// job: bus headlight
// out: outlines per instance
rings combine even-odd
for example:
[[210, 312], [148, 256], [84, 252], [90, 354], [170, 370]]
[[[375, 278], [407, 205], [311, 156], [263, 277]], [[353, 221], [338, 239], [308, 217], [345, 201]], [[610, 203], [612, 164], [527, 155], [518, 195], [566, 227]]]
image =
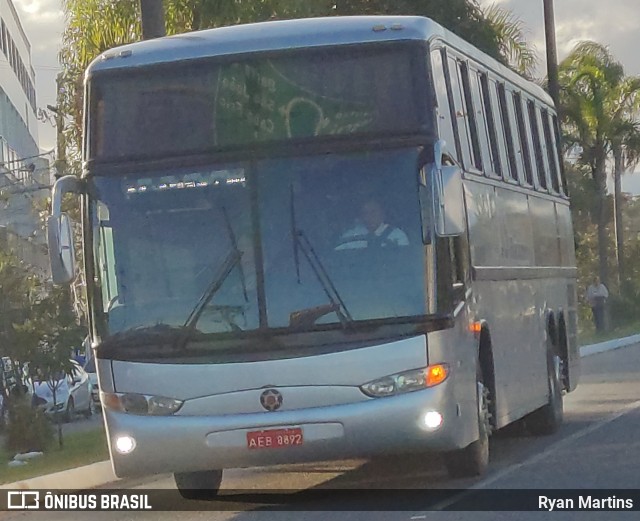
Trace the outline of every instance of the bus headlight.
[[106, 408], [131, 414], [144, 415], [153, 415], [164, 416], [173, 414], [178, 411], [184, 402], [176, 399], [158, 396], [153, 396], [131, 393], [111, 393], [101, 392], [101, 401]]
[[448, 376], [449, 370], [447, 364], [435, 364], [427, 367], [408, 371], [387, 376], [362, 385], [360, 388], [366, 395], [374, 397], [383, 397], [415, 391], [435, 386], [445, 381]]

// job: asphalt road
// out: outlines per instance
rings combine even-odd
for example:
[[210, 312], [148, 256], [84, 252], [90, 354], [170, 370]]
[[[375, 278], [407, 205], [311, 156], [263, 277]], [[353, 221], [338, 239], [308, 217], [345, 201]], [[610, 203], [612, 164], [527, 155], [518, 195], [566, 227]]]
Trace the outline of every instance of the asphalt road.
[[[117, 486], [129, 489], [162, 489], [162, 506], [175, 511], [165, 512], [95, 512], [90, 514], [92, 521], [153, 519], [178, 521], [197, 520], [269, 521], [273, 520], [318, 519], [417, 521], [424, 519], [468, 520], [537, 519], [551, 515], [564, 519], [638, 519], [638, 512], [467, 512], [454, 510], [473, 503], [476, 493], [513, 494], [510, 489], [550, 489], [550, 495], [558, 489], [640, 489], [640, 345], [583, 358], [583, 373], [578, 390], [565, 397], [565, 423], [556, 435], [541, 438], [496, 436], [492, 440], [492, 460], [489, 472], [481, 479], [448, 480], [438, 456], [380, 458], [374, 461], [354, 461], [226, 471], [221, 499], [211, 503], [181, 500], [170, 476], [160, 476], [147, 480], [119, 482]], [[234, 496], [237, 490], [263, 491], [267, 489], [285, 491], [289, 494], [321, 489], [323, 495], [306, 498], [293, 508], [290, 501], [283, 503], [280, 496]], [[88, 514], [84, 512], [44, 512], [40, 513], [3, 513], [0, 518], [23, 521], [36, 518], [56, 520], [85, 520]], [[442, 489], [461, 489], [452, 494], [434, 497]], [[362, 493], [345, 493], [345, 488], [366, 491]], [[420, 489], [416, 493], [406, 494], [406, 489]]]

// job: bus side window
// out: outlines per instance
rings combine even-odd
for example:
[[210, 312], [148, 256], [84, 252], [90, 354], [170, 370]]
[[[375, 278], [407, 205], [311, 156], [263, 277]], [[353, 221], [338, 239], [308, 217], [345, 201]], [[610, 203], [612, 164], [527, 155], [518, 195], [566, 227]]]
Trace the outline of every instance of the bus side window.
[[450, 97], [450, 87], [447, 81], [447, 71], [446, 64], [443, 58], [444, 49], [438, 49], [431, 52], [432, 62], [432, 72], [433, 82], [437, 104], [437, 125], [439, 137], [445, 141], [447, 152], [457, 158], [461, 158], [459, 139], [456, 138], [457, 130], [457, 122], [454, 103], [449, 101]]
[[537, 178], [539, 186], [542, 190], [547, 191], [548, 187], [545, 160], [543, 155], [542, 144], [540, 136], [540, 125], [538, 124], [537, 111], [534, 102], [531, 100], [527, 100], [527, 105], [529, 116], [530, 128], [532, 136], [534, 148], [534, 153], [537, 169]]
[[489, 150], [486, 156], [491, 158], [490, 167], [493, 173], [499, 177], [503, 175], [501, 151], [499, 147], [494, 116], [494, 112], [491, 99], [488, 78], [487, 74], [479, 71], [477, 77], [482, 96], [482, 102], [486, 136], [489, 143]]
[[472, 87], [469, 75], [469, 68], [466, 62], [458, 61], [459, 71], [464, 94], [464, 98], [466, 106], [466, 117], [471, 139], [473, 167], [482, 173], [483, 167], [479, 133], [478, 121], [474, 97], [472, 93]]
[[460, 147], [459, 159], [466, 169], [473, 167], [472, 156], [471, 139], [467, 116], [467, 108], [464, 99], [459, 73], [458, 61], [454, 58], [448, 56], [448, 76], [451, 88], [450, 92], [451, 96], [450, 102], [454, 111]]
[[550, 124], [549, 114], [547, 110], [542, 110], [541, 115], [544, 138], [545, 146], [549, 168], [550, 168], [551, 184], [555, 193], [560, 193], [559, 168], [557, 164], [557, 154], [554, 153], [555, 145], [552, 136]]
[[526, 127], [522, 105], [521, 95], [517, 92], [512, 92], [512, 100], [515, 111], [518, 133], [520, 149], [519, 154], [521, 161], [524, 166], [524, 171], [525, 177], [522, 181], [529, 186], [533, 186], [533, 172], [531, 162], [528, 137]]
[[505, 180], [509, 180], [518, 181], [518, 164], [516, 160], [516, 153], [513, 138], [513, 133], [507, 100], [505, 87], [503, 83], [496, 83], [496, 91], [500, 113], [500, 120], [501, 136], [503, 144], [502, 148], [506, 147], [506, 153], [508, 161], [508, 167], [505, 171]]

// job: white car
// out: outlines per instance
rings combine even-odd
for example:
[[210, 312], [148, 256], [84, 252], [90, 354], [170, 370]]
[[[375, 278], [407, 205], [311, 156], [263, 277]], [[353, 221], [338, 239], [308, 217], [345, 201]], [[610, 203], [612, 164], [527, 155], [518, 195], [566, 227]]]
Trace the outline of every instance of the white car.
[[[76, 362], [72, 360], [72, 370], [71, 374], [60, 375], [60, 378], [47, 381], [34, 381], [32, 388], [34, 392], [33, 401], [34, 405], [43, 409], [45, 413], [55, 418], [62, 418], [64, 422], [72, 421], [77, 411], [89, 418], [93, 411], [91, 395], [91, 384], [87, 372]], [[54, 387], [56, 396], [55, 405], [53, 400]]]
[[84, 368], [88, 375], [90, 383], [90, 388], [93, 405], [96, 411], [101, 409], [101, 405], [99, 393], [99, 387], [95, 365], [94, 359], [93, 357], [85, 363]]

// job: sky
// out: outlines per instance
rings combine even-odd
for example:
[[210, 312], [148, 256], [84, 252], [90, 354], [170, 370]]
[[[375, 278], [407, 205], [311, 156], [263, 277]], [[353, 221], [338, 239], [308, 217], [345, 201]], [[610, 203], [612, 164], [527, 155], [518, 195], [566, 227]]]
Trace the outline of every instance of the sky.
[[[627, 75], [640, 75], [640, 54], [638, 46], [638, 36], [640, 32], [640, 0], [555, 0], [555, 19], [558, 56], [561, 61], [580, 40], [592, 40], [608, 46], [615, 58], [623, 64]], [[13, 0], [32, 45], [32, 60], [36, 73], [37, 105], [43, 109], [48, 104], [56, 105], [55, 76], [59, 68], [57, 54], [60, 48], [64, 19], [60, 0]], [[524, 24], [526, 38], [536, 49], [539, 57], [537, 74], [541, 77], [546, 74], [543, 14], [543, 0], [477, 0], [483, 8], [495, 3], [513, 12]], [[41, 123], [39, 129], [40, 148], [44, 151], [55, 147], [55, 130], [50, 124]], [[626, 181], [635, 186], [626, 188], [640, 194], [640, 175]]]

